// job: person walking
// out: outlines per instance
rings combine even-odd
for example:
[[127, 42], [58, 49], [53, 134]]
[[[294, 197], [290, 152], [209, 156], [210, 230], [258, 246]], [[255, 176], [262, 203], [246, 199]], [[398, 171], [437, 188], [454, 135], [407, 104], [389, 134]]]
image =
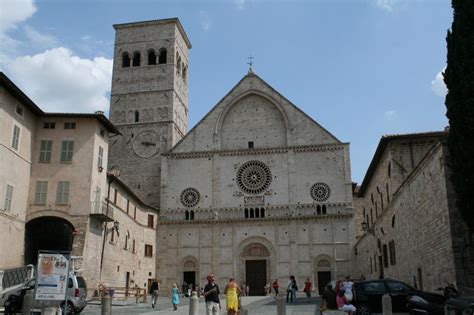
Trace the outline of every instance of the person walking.
[[225, 290], [226, 298], [226, 302], [227, 314], [230, 315], [237, 315], [239, 310], [239, 301], [238, 296], [242, 291], [237, 282], [235, 282], [234, 278], [229, 278], [229, 282], [226, 286]]
[[152, 297], [152, 308], [154, 308], [156, 304], [158, 296], [159, 290], [159, 284], [156, 279], [154, 279], [151, 285], [150, 289]]
[[295, 304], [296, 302], [296, 293], [298, 289], [298, 288], [294, 275], [290, 276], [290, 282], [289, 286], [290, 294], [291, 299], [290, 299], [292, 304]]
[[176, 311], [179, 303], [179, 292], [178, 287], [176, 283], [174, 283], [172, 288], [171, 291], [171, 298], [173, 306], [173, 310]]
[[215, 277], [211, 272], [207, 277], [208, 282], [205, 287], [204, 289], [204, 293], [203, 294], [205, 298], [206, 310], [206, 315], [217, 315], [219, 314], [220, 306], [220, 302], [219, 295], [220, 293], [218, 285], [215, 282], [216, 278]]
[[275, 299], [278, 295], [279, 289], [279, 284], [278, 279], [275, 279], [275, 280], [272, 285], [275, 295]]
[[305, 282], [304, 292], [305, 292], [307, 297], [309, 298], [311, 296], [312, 284], [312, 283], [308, 277]]

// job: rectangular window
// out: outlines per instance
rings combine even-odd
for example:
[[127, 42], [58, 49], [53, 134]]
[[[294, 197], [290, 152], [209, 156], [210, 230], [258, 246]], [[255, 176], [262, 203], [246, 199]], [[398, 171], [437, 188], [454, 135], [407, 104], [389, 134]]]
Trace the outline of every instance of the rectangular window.
[[101, 137], [103, 137], [104, 139], [105, 135], [105, 130], [104, 129], [100, 129], [100, 133], [99, 131]]
[[43, 124], [43, 128], [46, 129], [55, 129], [55, 123], [53, 122], [44, 122]]
[[389, 264], [388, 259], [388, 254], [387, 245], [385, 244], [383, 244], [383, 262], [384, 268], [388, 268]]
[[111, 235], [110, 243], [111, 241], [113, 244], [114, 240], [115, 229], [112, 228]]
[[395, 265], [396, 263], [395, 247], [394, 240], [393, 240], [389, 242], [389, 249], [390, 265]]
[[7, 211], [11, 211], [12, 200], [13, 194], [13, 186], [7, 184], [6, 187], [4, 205], [4, 210]]
[[19, 127], [16, 125], [14, 125], [13, 135], [12, 140], [12, 148], [16, 150], [18, 150], [18, 147], [20, 135], [20, 127]]
[[254, 148], [254, 142], [253, 141], [249, 141], [248, 144], [248, 148]]
[[56, 204], [68, 204], [69, 202], [69, 182], [67, 181], [59, 181], [58, 184], [57, 189]]
[[37, 204], [42, 205], [46, 204], [47, 190], [48, 186], [48, 182], [46, 181], [37, 181], [36, 184], [35, 191], [35, 195], [34, 204]]
[[153, 228], [154, 226], [154, 216], [150, 214], [148, 214], [148, 227]]
[[127, 198], [126, 206], [127, 204], [126, 209], [127, 214], [129, 214], [130, 202]]
[[145, 257], [152, 257], [153, 255], [153, 249], [152, 245], [145, 244]]
[[136, 242], [134, 238], [133, 240], [132, 245], [132, 252], [135, 253], [136, 252], [136, 248], [135, 245], [136, 247]]
[[75, 129], [76, 127], [76, 123], [74, 122], [65, 122], [64, 125], [64, 129]]
[[23, 116], [23, 112], [24, 112], [22, 107], [21, 106], [17, 104], [16, 107], [16, 112], [19, 116]]
[[99, 171], [103, 166], [103, 147], [99, 146], [98, 157], [98, 163]]
[[61, 154], [60, 162], [72, 162], [73, 150], [74, 145], [74, 141], [70, 141], [66, 140], [67, 141], [62, 141]]
[[117, 189], [115, 189], [114, 194], [114, 198], [113, 203], [116, 204], [117, 204], [117, 197], [118, 193]]
[[133, 215], [134, 220], [136, 220], [136, 216], [137, 210], [135, 205], [134, 210], [134, 217]]
[[44, 163], [49, 163], [51, 162], [52, 142], [51, 140], [41, 140], [39, 162]]

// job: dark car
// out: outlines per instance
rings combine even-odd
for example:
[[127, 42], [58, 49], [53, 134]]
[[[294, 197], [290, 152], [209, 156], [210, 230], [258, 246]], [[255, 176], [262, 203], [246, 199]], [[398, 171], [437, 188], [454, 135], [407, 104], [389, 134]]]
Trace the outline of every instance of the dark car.
[[445, 302], [446, 298], [442, 295], [420, 291], [400, 281], [389, 279], [384, 279], [380, 280], [372, 280], [356, 282], [354, 285], [356, 299], [353, 302], [357, 309], [357, 314], [361, 314], [382, 313], [382, 296], [387, 293], [390, 295], [392, 302], [392, 309], [393, 313], [408, 312], [407, 305], [408, 297], [415, 295], [421, 296], [424, 299], [440, 306]]

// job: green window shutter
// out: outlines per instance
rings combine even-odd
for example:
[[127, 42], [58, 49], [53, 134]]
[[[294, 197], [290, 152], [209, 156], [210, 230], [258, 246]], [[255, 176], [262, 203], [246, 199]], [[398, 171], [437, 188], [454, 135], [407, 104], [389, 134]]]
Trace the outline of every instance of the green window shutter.
[[5, 197], [4, 206], [4, 210], [7, 211], [11, 211], [12, 200], [13, 192], [13, 186], [7, 184], [6, 187]]
[[19, 139], [20, 135], [20, 128], [18, 126], [14, 125], [13, 135], [12, 142], [12, 148], [15, 148], [13, 149], [18, 150]]

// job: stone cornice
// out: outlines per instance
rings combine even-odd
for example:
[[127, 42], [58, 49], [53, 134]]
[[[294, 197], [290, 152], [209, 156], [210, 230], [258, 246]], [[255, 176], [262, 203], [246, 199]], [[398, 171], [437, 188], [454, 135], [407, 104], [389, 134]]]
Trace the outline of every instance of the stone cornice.
[[184, 152], [179, 152], [163, 153], [162, 155], [172, 159], [208, 158], [214, 155], [229, 156], [248, 155], [271, 154], [277, 154], [286, 153], [291, 150], [297, 153], [306, 152], [317, 152], [334, 151], [343, 150], [349, 143], [339, 143], [335, 144], [307, 145], [271, 148], [230, 150], [218, 150], [206, 151]]
[[345, 202], [319, 203], [313, 202], [315, 203], [303, 204], [295, 204], [289, 205], [291, 204], [277, 205], [266, 205], [258, 206], [260, 205], [254, 206], [250, 205], [243, 207], [214, 208], [190, 208], [168, 209], [161, 209], [161, 214], [165, 214], [169, 212], [178, 212], [191, 211], [191, 210], [199, 212], [200, 211], [206, 212], [225, 211], [240, 211], [246, 208], [251, 208], [256, 207], [258, 208], [263, 207], [267, 210], [274, 210], [295, 209], [316, 208], [314, 207], [325, 205], [328, 207], [345, 207], [345, 209], [352, 210], [353, 208], [351, 202]]
[[292, 221], [310, 221], [308, 220], [317, 221], [328, 221], [334, 219], [352, 218], [354, 213], [350, 212], [350, 213], [333, 214], [310, 216], [296, 216], [276, 217], [254, 218], [244, 218], [222, 219], [214, 220], [216, 219], [196, 220], [173, 220], [165, 221], [159, 220], [157, 224], [160, 225], [178, 225], [201, 224], [213, 224], [220, 223], [218, 224], [229, 223], [249, 223], [247, 224], [263, 222], [261, 223], [269, 222]]

